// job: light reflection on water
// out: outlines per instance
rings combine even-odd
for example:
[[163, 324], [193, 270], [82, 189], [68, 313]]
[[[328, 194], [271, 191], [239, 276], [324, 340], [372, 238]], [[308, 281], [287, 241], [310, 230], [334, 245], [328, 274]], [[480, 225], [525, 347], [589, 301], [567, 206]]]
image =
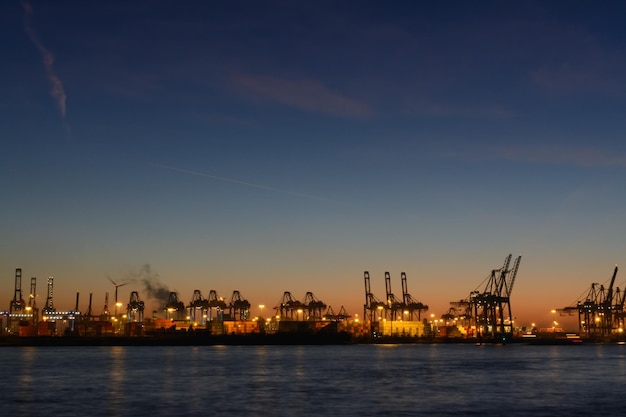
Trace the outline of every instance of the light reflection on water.
[[485, 415], [534, 416], [619, 415], [623, 413], [622, 391], [626, 381], [626, 345], [544, 346], [509, 345], [505, 346], [443, 345], [356, 345], [352, 346], [244, 346], [198, 347], [49, 347], [0, 349], [0, 409], [5, 416], [182, 416], [202, 413], [239, 416], [342, 416]]

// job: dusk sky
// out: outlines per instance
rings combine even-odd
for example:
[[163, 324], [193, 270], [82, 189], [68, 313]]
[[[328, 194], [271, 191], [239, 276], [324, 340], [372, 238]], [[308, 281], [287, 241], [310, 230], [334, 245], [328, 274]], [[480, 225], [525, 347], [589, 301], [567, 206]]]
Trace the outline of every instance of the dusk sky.
[[[262, 303], [268, 312], [288, 290], [299, 300], [309, 291], [337, 311], [343, 305], [349, 313], [362, 315], [364, 299], [363, 271], [369, 271], [375, 296], [385, 299], [384, 271], [390, 271], [394, 294], [401, 295], [400, 272], [407, 272], [409, 292], [438, 316], [447, 312], [450, 301], [464, 298], [511, 254], [523, 256], [511, 301], [517, 324], [550, 323], [550, 309], [572, 305], [595, 282], [608, 284], [615, 265], [626, 265], [626, 3], [622, 1], [424, 2], [318, 1], [4, 1], [0, 6], [1, 55], [0, 168], [0, 310], [7, 309], [12, 298], [15, 268], [22, 268], [25, 295], [32, 275], [38, 278], [38, 305], [44, 306], [47, 276], [55, 276], [55, 308], [72, 309], [77, 291], [84, 311], [91, 291], [95, 313], [102, 310], [106, 291], [115, 292], [107, 277], [120, 282], [135, 275], [135, 280], [118, 291], [124, 305], [133, 289], [151, 306], [140, 282], [142, 268], [188, 303], [195, 288], [207, 296], [211, 288], [228, 300], [235, 289], [253, 305], [253, 316]], [[626, 286], [626, 270], [616, 276], [620, 289]]]

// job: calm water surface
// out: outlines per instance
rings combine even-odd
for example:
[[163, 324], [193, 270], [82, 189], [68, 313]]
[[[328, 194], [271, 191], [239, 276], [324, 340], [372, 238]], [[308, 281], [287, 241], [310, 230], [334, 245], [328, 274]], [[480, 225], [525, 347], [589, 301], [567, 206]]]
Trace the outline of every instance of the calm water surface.
[[456, 345], [355, 345], [348, 346], [104, 347], [62, 347], [0, 348], [0, 414], [4, 416], [175, 416], [206, 415], [244, 416], [467, 416], [617, 416], [626, 414], [626, 345], [533, 346], [519, 345], [495, 346]]

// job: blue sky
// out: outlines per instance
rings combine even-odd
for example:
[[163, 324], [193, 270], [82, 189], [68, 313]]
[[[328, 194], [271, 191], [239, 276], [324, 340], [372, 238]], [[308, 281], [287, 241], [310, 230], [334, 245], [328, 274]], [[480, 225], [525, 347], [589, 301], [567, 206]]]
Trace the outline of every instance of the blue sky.
[[[523, 255], [512, 303], [518, 322], [550, 320], [548, 310], [570, 304], [594, 282], [605, 282], [625, 257], [626, 140], [626, 39], [621, 25], [626, 7], [622, 2], [436, 2], [239, 2], [125, 2], [15, 1], [1, 4], [2, 56], [0, 110], [2, 144], [0, 185], [4, 195], [1, 206], [0, 296], [8, 303], [12, 297], [14, 268], [23, 268], [25, 278], [37, 275], [43, 304], [45, 277], [55, 276], [55, 303], [71, 308], [77, 291], [84, 302], [94, 292], [94, 309], [101, 310], [105, 292], [114, 290], [106, 277], [121, 280], [136, 275], [145, 266], [186, 303], [195, 289], [215, 290], [227, 299], [237, 289], [254, 305], [273, 306], [287, 290], [300, 299], [308, 290], [337, 310], [342, 304], [353, 314], [363, 311], [363, 271], [370, 271], [374, 293], [384, 299], [384, 271], [392, 272], [395, 293], [401, 293], [399, 272], [407, 272], [410, 293], [438, 315], [446, 312], [449, 301], [463, 298], [511, 253]], [[139, 282], [119, 289], [123, 301]]]

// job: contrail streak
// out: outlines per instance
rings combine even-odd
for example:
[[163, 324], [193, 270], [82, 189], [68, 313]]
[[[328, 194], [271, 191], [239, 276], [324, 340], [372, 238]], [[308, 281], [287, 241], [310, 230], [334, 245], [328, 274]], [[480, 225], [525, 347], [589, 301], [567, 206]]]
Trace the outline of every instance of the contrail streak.
[[153, 164], [154, 166], [169, 170], [187, 174], [197, 176], [199, 176], [216, 180], [245, 186], [269, 191], [293, 196], [322, 201], [328, 201], [338, 203], [337, 201], [326, 198], [303, 193], [294, 192], [275, 188], [268, 186], [239, 180], [235, 179], [212, 175], [196, 171], [189, 170], [161, 164]]
[[31, 40], [41, 55], [48, 80], [50, 83], [50, 93], [53, 99], [55, 100], [63, 119], [65, 119], [66, 113], [66, 94], [62, 83], [60, 79], [56, 74], [53, 67], [54, 59], [53, 55], [42, 43], [33, 27], [31, 26], [29, 17], [33, 14], [33, 9], [31, 5], [27, 0], [23, 0], [22, 5], [25, 15], [25, 30]]

